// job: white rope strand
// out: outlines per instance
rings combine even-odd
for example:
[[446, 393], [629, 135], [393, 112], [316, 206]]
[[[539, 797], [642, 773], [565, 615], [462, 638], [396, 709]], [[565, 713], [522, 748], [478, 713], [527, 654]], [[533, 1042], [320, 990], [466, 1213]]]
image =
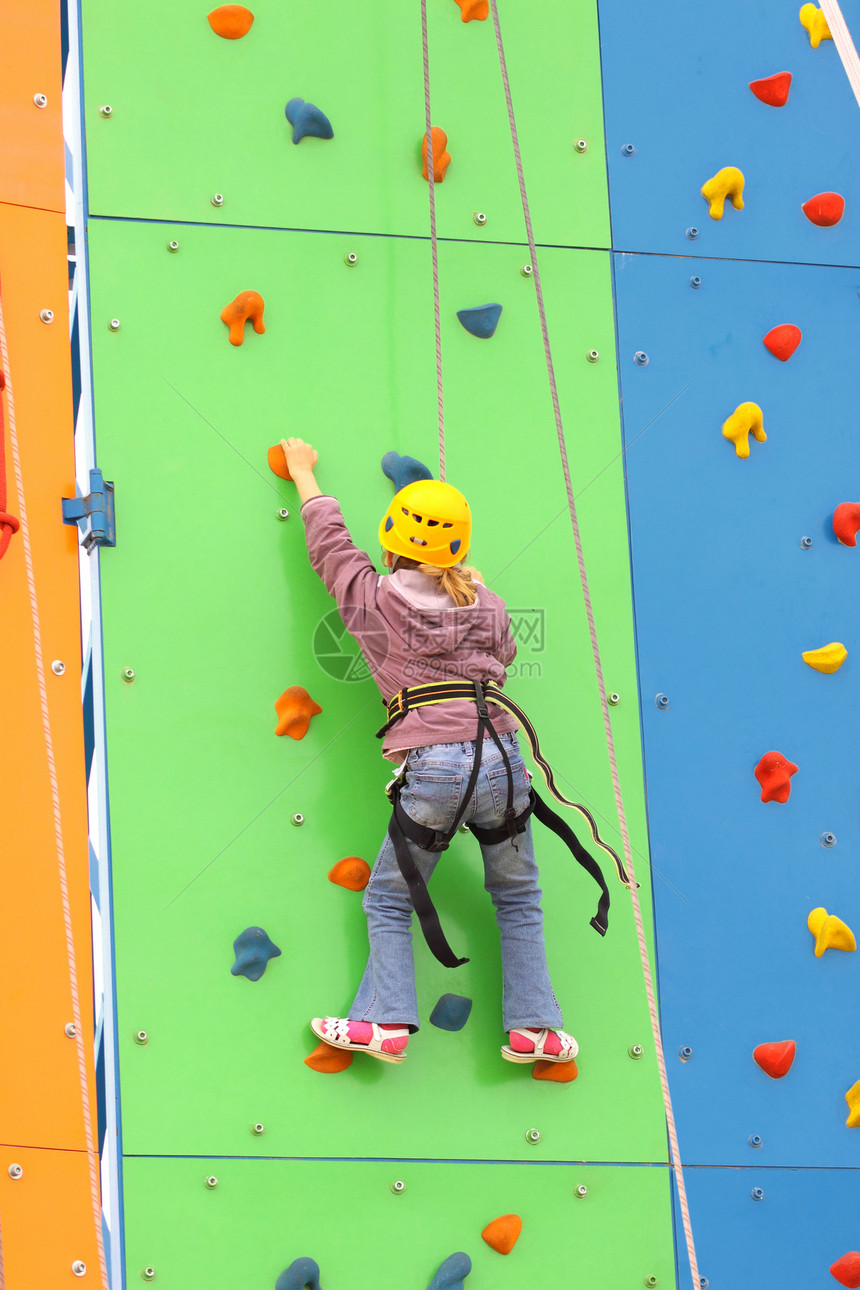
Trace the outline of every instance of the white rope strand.
[[838, 0], [820, 0], [820, 7], [824, 15], [856, 100], [860, 106], [860, 59], [841, 10]]
[[669, 1086], [653, 982], [618, 770], [600, 653], [572, 485], [550, 346], [535, 243], [523, 172], [520, 149], [498, 16], [496, 0], [490, 0], [527, 235], [534, 277], [547, 369], [582, 590], [587, 616], [594, 663], [603, 715], [611, 775], [627, 871], [631, 881], [630, 889], [653, 1037], [657, 1058], [673, 1167], [689, 1259], [693, 1286], [699, 1290], [700, 1282], [681, 1159]]

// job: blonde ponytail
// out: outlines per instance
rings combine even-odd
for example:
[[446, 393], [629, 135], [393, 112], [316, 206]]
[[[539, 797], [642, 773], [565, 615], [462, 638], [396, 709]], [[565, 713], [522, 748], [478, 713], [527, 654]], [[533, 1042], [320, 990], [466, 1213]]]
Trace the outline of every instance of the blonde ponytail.
[[450, 596], [458, 607], [468, 606], [474, 603], [477, 597], [477, 583], [482, 581], [476, 570], [470, 566], [460, 564], [447, 568], [426, 564], [400, 556], [395, 556], [393, 569], [404, 568], [412, 568], [417, 569], [431, 579], [437, 588]]
[[458, 565], [446, 568], [419, 563], [418, 569], [432, 580], [439, 589], [449, 594], [458, 607], [471, 605], [475, 602], [477, 595], [474, 569], [468, 566]]

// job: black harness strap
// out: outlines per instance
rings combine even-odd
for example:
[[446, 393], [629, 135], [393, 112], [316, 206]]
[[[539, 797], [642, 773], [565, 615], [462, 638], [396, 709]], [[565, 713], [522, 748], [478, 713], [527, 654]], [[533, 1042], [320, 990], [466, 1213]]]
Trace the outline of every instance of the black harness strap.
[[[484, 729], [489, 727], [497, 744], [498, 737], [493, 730], [479, 684], [475, 682], [479, 716], [476, 739], [476, 751], [471, 773], [453, 822], [447, 831], [441, 832], [424, 827], [411, 819], [400, 803], [400, 782], [396, 780], [391, 787], [390, 796], [394, 808], [387, 832], [393, 844], [399, 869], [408, 887], [411, 899], [427, 944], [436, 958], [447, 967], [456, 967], [468, 962], [468, 958], [457, 958], [444, 935], [426, 885], [410, 852], [406, 840], [407, 836], [425, 851], [438, 852], [446, 850], [458, 828], [476, 785], [481, 763]], [[510, 806], [512, 790], [512, 774], [508, 766]], [[507, 762], [503, 747], [499, 744]]]
[[407, 814], [399, 800], [403, 781], [399, 776], [389, 787], [388, 792], [393, 808], [388, 830], [400, 871], [405, 881], [426, 942], [436, 959], [448, 967], [457, 967], [469, 961], [454, 954], [444, 934], [426, 885], [409, 850], [407, 838], [424, 850], [432, 853], [446, 850], [456, 832], [476, 785], [481, 763], [483, 743], [486, 731], [500, 752], [505, 765], [507, 780], [507, 794], [503, 825], [488, 830], [471, 824], [467, 826], [480, 842], [494, 844], [509, 838], [515, 847], [517, 835], [524, 832], [528, 818], [533, 814], [563, 840], [578, 862], [597, 881], [602, 893], [597, 913], [589, 922], [603, 937], [608, 925], [609, 893], [599, 865], [580, 843], [566, 822], [547, 806], [532, 787], [526, 808], [517, 816], [513, 806], [514, 790], [512, 768], [506, 750], [493, 726], [487, 707], [487, 692], [491, 684], [476, 681], [473, 686], [469, 683], [438, 683], [401, 691], [389, 705], [390, 720], [379, 733], [379, 737], [412, 706], [422, 706], [452, 698], [471, 698], [476, 702], [478, 713], [475, 756], [471, 773], [453, 822], [447, 831], [439, 831], [420, 825]]
[[394, 813], [389, 823], [388, 833], [393, 844], [398, 865], [408, 887], [411, 901], [417, 915], [425, 939], [434, 956], [445, 966], [455, 968], [470, 961], [468, 958], [458, 958], [451, 948], [442, 930], [437, 913], [424, 881], [408, 849], [404, 832]]

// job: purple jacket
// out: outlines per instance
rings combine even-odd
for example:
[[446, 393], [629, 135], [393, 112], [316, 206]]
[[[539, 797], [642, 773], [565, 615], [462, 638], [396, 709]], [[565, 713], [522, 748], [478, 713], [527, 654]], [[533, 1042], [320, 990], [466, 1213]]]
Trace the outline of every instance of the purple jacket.
[[[517, 654], [504, 600], [479, 583], [475, 604], [458, 608], [448, 594], [437, 590], [428, 577], [417, 570], [402, 570], [386, 575], [378, 574], [367, 554], [354, 545], [335, 497], [321, 496], [307, 500], [301, 507], [310, 562], [336, 603], [345, 627], [355, 638], [386, 704], [402, 687], [454, 678], [490, 680], [504, 686], [507, 668]], [[410, 711], [385, 734], [382, 755], [401, 764], [408, 749], [429, 744], [475, 740], [477, 732], [477, 711], [471, 700], [455, 700]], [[496, 705], [489, 705], [494, 727], [500, 734], [518, 729], [518, 721]], [[380, 727], [387, 717], [380, 704]]]

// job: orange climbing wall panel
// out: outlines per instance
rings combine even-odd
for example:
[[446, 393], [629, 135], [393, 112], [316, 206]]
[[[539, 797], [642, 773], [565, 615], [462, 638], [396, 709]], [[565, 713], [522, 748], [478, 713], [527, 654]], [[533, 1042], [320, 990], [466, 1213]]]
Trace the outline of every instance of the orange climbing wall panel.
[[[2, 54], [2, 79], [0, 83], [0, 137], [2, 141], [2, 165], [0, 169], [0, 202], [31, 206], [57, 211], [64, 210], [64, 163], [62, 126], [60, 5], [57, 0], [26, 0], [22, 3], [0, 6], [0, 50]], [[46, 95], [47, 103], [43, 109], [36, 106], [33, 96], [40, 93]]]
[[[91, 931], [85, 775], [80, 681], [81, 663], [77, 530], [62, 524], [61, 498], [75, 493], [73, 412], [69, 343], [65, 216], [62, 212], [38, 208], [63, 199], [63, 144], [59, 116], [59, 8], [40, 3], [18, 11], [14, 34], [8, 16], [0, 20], [5, 65], [15, 69], [0, 91], [0, 119], [16, 133], [23, 87], [33, 112], [31, 82], [48, 95], [55, 114], [50, 132], [21, 123], [0, 182], [2, 195], [22, 204], [0, 203], [0, 288], [8, 354], [5, 403], [7, 510], [23, 521], [0, 565], [0, 600], [3, 630], [0, 675], [0, 724], [4, 742], [0, 779], [0, 821], [2, 825], [0, 931], [6, 969], [0, 999], [0, 1030], [4, 1037], [4, 1060], [0, 1065], [0, 1201], [3, 1273], [9, 1288], [67, 1284], [74, 1260], [86, 1262], [91, 1279], [98, 1277], [100, 1210], [93, 1042]], [[56, 773], [59, 818], [68, 894], [68, 919], [64, 908], [31, 595], [25, 557], [24, 532], [29, 539], [42, 645], [42, 672]], [[63, 1028], [74, 1018], [71, 983], [74, 969], [78, 992], [78, 1038], [68, 1038]], [[12, 411], [20, 459], [20, 486], [12, 446]], [[23, 1174], [15, 1180], [8, 1173], [10, 1164], [20, 1164]], [[62, 677], [52, 673], [54, 659], [66, 664]], [[54, 310], [54, 322], [41, 322], [42, 309]]]

